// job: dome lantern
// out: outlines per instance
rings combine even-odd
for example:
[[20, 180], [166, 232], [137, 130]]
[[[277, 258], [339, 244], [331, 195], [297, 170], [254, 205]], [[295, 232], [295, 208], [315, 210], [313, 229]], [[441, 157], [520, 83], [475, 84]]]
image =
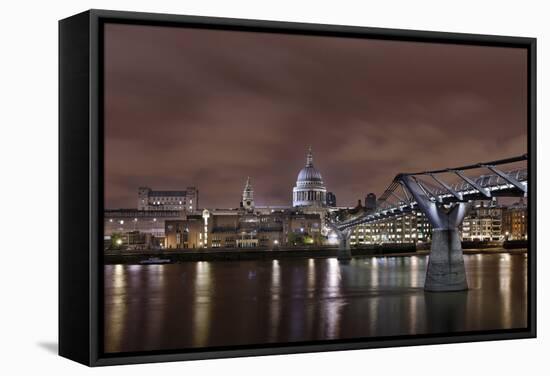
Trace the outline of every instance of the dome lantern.
[[310, 145], [309, 147], [306, 160], [306, 167], [312, 167], [313, 165], [313, 160], [312, 149]]

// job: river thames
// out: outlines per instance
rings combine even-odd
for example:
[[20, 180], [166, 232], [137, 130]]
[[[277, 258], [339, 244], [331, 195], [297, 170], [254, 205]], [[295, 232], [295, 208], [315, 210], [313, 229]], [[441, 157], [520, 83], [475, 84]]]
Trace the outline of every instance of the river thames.
[[527, 327], [527, 253], [492, 253], [464, 255], [470, 290], [463, 292], [439, 293], [423, 292], [428, 256], [378, 257], [355, 258], [346, 265], [333, 258], [283, 258], [278, 260], [191, 262], [161, 265], [104, 265], [104, 351], [108, 353], [138, 351], [182, 349], [216, 346], [243, 345], [323, 340], [520, 328]]

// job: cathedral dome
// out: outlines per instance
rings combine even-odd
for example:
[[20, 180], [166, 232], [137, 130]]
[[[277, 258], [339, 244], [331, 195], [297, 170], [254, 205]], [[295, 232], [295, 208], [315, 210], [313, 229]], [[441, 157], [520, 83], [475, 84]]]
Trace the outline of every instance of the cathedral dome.
[[297, 186], [312, 185], [312, 184], [322, 186], [324, 189], [324, 185], [321, 174], [313, 165], [313, 158], [311, 148], [307, 152], [306, 166], [300, 170], [297, 179]]
[[324, 207], [326, 204], [326, 189], [321, 174], [313, 165], [313, 158], [311, 148], [308, 150], [305, 168], [301, 169], [298, 175], [296, 185], [293, 190], [293, 206], [309, 206]]
[[318, 183], [323, 184], [323, 182], [321, 174], [315, 167], [311, 166], [307, 166], [303, 168], [302, 168], [298, 175], [297, 180], [297, 185], [305, 184], [310, 183]]

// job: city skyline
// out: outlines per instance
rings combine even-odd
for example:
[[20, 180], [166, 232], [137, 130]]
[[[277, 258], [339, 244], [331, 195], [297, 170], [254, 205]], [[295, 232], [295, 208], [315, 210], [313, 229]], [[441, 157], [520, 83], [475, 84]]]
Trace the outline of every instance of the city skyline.
[[107, 25], [105, 32], [105, 204], [106, 208], [135, 207], [137, 187], [146, 185], [156, 189], [184, 189], [188, 186], [198, 187], [202, 207], [237, 207], [247, 175], [251, 177], [257, 205], [290, 205], [297, 174], [304, 165], [308, 146], [312, 145], [315, 166], [322, 174], [328, 191], [336, 193], [338, 205], [354, 205], [369, 192], [380, 194], [397, 172], [453, 166], [523, 154], [527, 149], [527, 55], [520, 49], [269, 34], [120, 25]]

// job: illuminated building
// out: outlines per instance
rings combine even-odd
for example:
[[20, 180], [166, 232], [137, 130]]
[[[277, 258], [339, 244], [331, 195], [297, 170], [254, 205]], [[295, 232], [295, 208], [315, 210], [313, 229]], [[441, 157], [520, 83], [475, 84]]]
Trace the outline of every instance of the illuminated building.
[[293, 189], [293, 207], [301, 207], [326, 208], [326, 189], [320, 172], [313, 166], [313, 157], [311, 147], [310, 147], [307, 154], [306, 163], [305, 167], [301, 169], [298, 175], [296, 185]]
[[352, 245], [392, 243], [400, 244], [407, 243], [422, 243], [431, 241], [431, 226], [424, 214], [419, 211], [414, 211], [410, 213], [362, 225], [355, 227], [351, 234], [350, 242]]
[[148, 234], [158, 239], [163, 239], [165, 235], [165, 220], [182, 219], [182, 211], [154, 210], [118, 209], [114, 210], [105, 210], [104, 215], [104, 236], [108, 238], [114, 234], [122, 234], [135, 231], [142, 233]]
[[187, 187], [187, 189], [182, 191], [170, 191], [166, 190], [154, 191], [147, 187], [140, 187], [138, 190], [138, 210], [180, 210], [186, 212], [192, 212], [198, 210], [198, 205], [199, 193], [197, 187]]
[[527, 239], [528, 233], [528, 227], [527, 223], [528, 219], [527, 206], [521, 199], [519, 202], [505, 208], [502, 213], [502, 232], [506, 240], [523, 240]]
[[464, 220], [461, 227], [462, 241], [497, 241], [502, 240], [502, 208], [497, 205], [495, 200], [488, 205], [483, 202], [476, 203]]
[[321, 232], [321, 220], [318, 214], [306, 214], [288, 210], [279, 210], [264, 214], [257, 212], [251, 213], [238, 210], [212, 210], [209, 224], [209, 241], [208, 246], [214, 248], [271, 248], [275, 246], [284, 245], [292, 246], [297, 245], [318, 245], [322, 243]]
[[[313, 156], [311, 147], [309, 147], [306, 158], [306, 164], [298, 173], [296, 184], [293, 190], [293, 207], [298, 211], [304, 214], [316, 215], [321, 220], [321, 232], [324, 236], [329, 232], [325, 224], [325, 219], [328, 209], [327, 202], [327, 191], [321, 173], [315, 167], [313, 163]], [[334, 205], [337, 198], [334, 195]]]
[[204, 210], [202, 216], [190, 215], [185, 219], [166, 221], [166, 247], [170, 249], [183, 248], [264, 248], [268, 249], [283, 246], [309, 246], [322, 245], [323, 239], [321, 232], [321, 220], [319, 215], [302, 213], [291, 210], [279, 210], [264, 214], [257, 212], [248, 212], [238, 209], [214, 209], [212, 210]]
[[322, 220], [319, 214], [311, 213], [294, 213], [290, 212], [284, 218], [284, 236], [285, 244], [289, 246], [318, 245], [322, 244], [323, 240], [322, 233]]
[[169, 249], [191, 249], [202, 248], [204, 244], [203, 241], [203, 217], [199, 215], [188, 215], [185, 219], [173, 220], [167, 220], [165, 223], [165, 247]]

